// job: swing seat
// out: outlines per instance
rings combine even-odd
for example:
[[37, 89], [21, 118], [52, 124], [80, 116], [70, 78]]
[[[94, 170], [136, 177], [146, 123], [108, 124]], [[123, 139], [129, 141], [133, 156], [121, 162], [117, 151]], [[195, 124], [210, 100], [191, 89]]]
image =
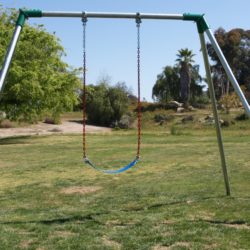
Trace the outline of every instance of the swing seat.
[[94, 169], [100, 172], [108, 174], [118, 174], [124, 172], [128, 170], [134, 166], [136, 165], [139, 160], [139, 159], [137, 156], [134, 160], [127, 165], [118, 169], [113, 169], [107, 170], [96, 167], [88, 158], [84, 158], [84, 163], [88, 164], [90, 166]]

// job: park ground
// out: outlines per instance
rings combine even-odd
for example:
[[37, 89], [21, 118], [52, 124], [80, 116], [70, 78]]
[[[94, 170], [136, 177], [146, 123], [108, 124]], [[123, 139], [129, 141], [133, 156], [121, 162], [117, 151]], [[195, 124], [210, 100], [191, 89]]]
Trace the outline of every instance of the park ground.
[[[51, 124], [43, 122], [39, 122], [31, 125], [25, 124], [21, 126], [15, 126], [5, 129], [0, 129], [0, 138], [11, 137], [16, 136], [39, 135], [63, 134], [73, 134], [77, 133], [78, 134], [82, 132], [82, 123], [81, 114], [79, 113], [68, 113], [63, 116], [60, 124]], [[86, 130], [88, 133], [103, 132], [109, 132], [112, 130], [109, 128], [96, 126], [88, 125], [86, 126]]]
[[[35, 249], [39, 250], [56, 249], [140, 249], [165, 250], [170, 249], [250, 249], [250, 161], [249, 157], [250, 137], [250, 120], [234, 122], [235, 113], [222, 117], [229, 120], [230, 126], [223, 128], [224, 143], [232, 193], [230, 197], [225, 195], [224, 185], [214, 126], [200, 123], [201, 118], [209, 114], [209, 110], [193, 112], [194, 120], [181, 123], [181, 119], [188, 114], [180, 114], [172, 121], [159, 124], [152, 121], [143, 125], [141, 161], [134, 168], [120, 175], [108, 175], [97, 172], [82, 162], [81, 133], [64, 133], [55, 129], [49, 134], [25, 134], [0, 138], [0, 249]], [[88, 155], [97, 165], [106, 168], [122, 166], [135, 158], [136, 146], [136, 130], [112, 130], [89, 133], [87, 138]], [[145, 113], [143, 119], [150, 120], [151, 114]]]

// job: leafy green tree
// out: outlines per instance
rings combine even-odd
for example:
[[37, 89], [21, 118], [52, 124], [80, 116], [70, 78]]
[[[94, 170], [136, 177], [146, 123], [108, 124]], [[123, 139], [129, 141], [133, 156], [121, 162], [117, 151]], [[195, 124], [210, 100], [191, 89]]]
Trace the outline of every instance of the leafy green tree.
[[179, 63], [180, 69], [180, 98], [186, 107], [189, 105], [190, 86], [191, 82], [191, 74], [190, 69], [192, 68], [192, 64], [194, 61], [193, 59], [194, 55], [192, 51], [187, 49], [180, 49], [178, 52], [176, 61]]
[[[246, 89], [246, 92], [250, 92], [250, 37], [250, 30], [245, 30], [237, 28], [227, 32], [222, 28], [220, 28], [215, 31], [215, 36], [234, 74], [240, 85], [244, 85]], [[211, 44], [207, 44], [209, 55], [214, 63], [212, 67], [213, 79], [215, 87], [217, 99], [223, 95], [228, 94], [233, 90], [231, 86], [230, 88], [229, 82], [220, 62], [218, 57], [213, 49]]]
[[[16, 120], [22, 120], [31, 122], [35, 122], [42, 118], [46, 115], [51, 117], [58, 121], [61, 113], [65, 111], [70, 111], [77, 102], [76, 88], [79, 87], [79, 80], [77, 76], [77, 70], [69, 69], [68, 65], [62, 61], [61, 57], [65, 55], [64, 50], [59, 41], [54, 35], [50, 34], [40, 25], [34, 27], [26, 24], [23, 29], [13, 59], [8, 75], [6, 79], [6, 84], [3, 92], [1, 96], [0, 109], [5, 111], [9, 119]], [[7, 48], [12, 36], [16, 18], [16, 12], [0, 8], [0, 63], [2, 64]]]
[[[176, 65], [172, 67], [170, 66], [166, 66], [163, 71], [162, 73], [157, 76], [157, 80], [152, 90], [152, 98], [157, 101], [162, 103], [166, 103], [172, 100], [182, 101], [180, 97], [180, 84], [181, 80], [180, 75], [180, 69], [178, 65]], [[203, 89], [204, 87], [205, 86], [201, 85], [202, 78], [199, 74], [199, 66], [195, 65], [190, 68], [190, 98], [191, 103], [195, 102], [197, 98], [203, 95]]]
[[175, 67], [167, 66], [166, 66], [161, 74], [158, 75], [157, 78], [155, 85], [153, 87], [152, 94], [152, 98], [157, 101], [164, 103], [166, 103], [171, 100], [179, 100], [180, 79], [179, 75], [179, 71], [178, 67], [174, 66]]
[[86, 109], [88, 122], [92, 124], [103, 126], [110, 126], [114, 123], [119, 121], [124, 113], [128, 110], [128, 94], [127, 89], [124, 84], [119, 83], [114, 86], [110, 86], [105, 82], [101, 82], [97, 85], [91, 85], [87, 86], [87, 94]]

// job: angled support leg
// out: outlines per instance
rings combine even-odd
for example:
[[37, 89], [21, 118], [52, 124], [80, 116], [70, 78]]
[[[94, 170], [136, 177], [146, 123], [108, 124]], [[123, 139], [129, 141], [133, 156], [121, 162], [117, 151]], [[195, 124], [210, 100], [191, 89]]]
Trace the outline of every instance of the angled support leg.
[[226, 191], [226, 195], [230, 196], [230, 186], [229, 181], [225, 156], [223, 144], [221, 129], [219, 119], [216, 103], [216, 101], [213, 83], [210, 68], [205, 40], [204, 33], [199, 33], [202, 51], [205, 67], [209, 91], [212, 104], [213, 113], [215, 121], [217, 137], [218, 144], [220, 153], [222, 169], [223, 171], [225, 187]]
[[5, 79], [8, 72], [9, 67], [11, 62], [16, 45], [20, 34], [21, 33], [22, 27], [21, 25], [17, 25], [14, 32], [12, 39], [7, 52], [4, 61], [2, 69], [1, 67], [0, 76], [0, 94], [4, 87], [4, 85]]

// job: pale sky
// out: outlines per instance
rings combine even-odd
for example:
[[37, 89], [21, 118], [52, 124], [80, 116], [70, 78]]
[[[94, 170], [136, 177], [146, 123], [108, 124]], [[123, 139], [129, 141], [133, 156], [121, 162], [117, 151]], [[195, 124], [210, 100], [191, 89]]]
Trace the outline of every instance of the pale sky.
[[[250, 29], [250, 0], [244, 0], [153, 0], [128, 0], [124, 1], [120, 0], [73, 0], [69, 1], [65, 0], [38, 0], [34, 1], [26, 0], [2, 0], [1, 3], [4, 7], [14, 8], [18, 9], [24, 7], [34, 9], [40, 9], [46, 11], [81, 11], [104, 12], [133, 12], [178, 14], [189, 13], [205, 14], [206, 19], [212, 30], [222, 27], [227, 30], [234, 28]], [[87, 82], [94, 84], [101, 78], [107, 75], [111, 77], [111, 85], [119, 81], [123, 81], [136, 92], [136, 26], [134, 20], [117, 20], [89, 19], [87, 26], [87, 67], [88, 71]], [[150, 101], [151, 99], [152, 88], [156, 80], [157, 75], [162, 72], [163, 67], [167, 65], [174, 65], [177, 51], [182, 48], [187, 48], [191, 50], [196, 54], [195, 59], [196, 63], [200, 65], [200, 73], [204, 77], [204, 68], [200, 51], [199, 39], [195, 24], [191, 22], [175, 21], [143, 20], [141, 26], [141, 73], [142, 79], [141, 96]], [[76, 18], [40, 18], [38, 19], [30, 19], [29, 23], [43, 24], [48, 32], [55, 32], [65, 49], [67, 55], [64, 59], [68, 64], [74, 67], [82, 67], [82, 27], [81, 20]]]

